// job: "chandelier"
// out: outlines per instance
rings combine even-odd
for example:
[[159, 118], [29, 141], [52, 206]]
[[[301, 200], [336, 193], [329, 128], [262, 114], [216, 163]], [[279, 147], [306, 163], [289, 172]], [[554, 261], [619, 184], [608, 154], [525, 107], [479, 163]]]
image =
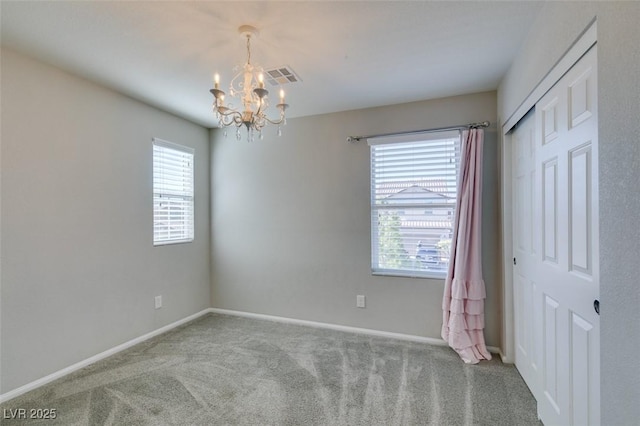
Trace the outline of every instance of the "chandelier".
[[251, 53], [250, 46], [251, 38], [258, 35], [258, 29], [248, 25], [242, 25], [238, 30], [241, 35], [246, 38], [247, 60], [243, 66], [236, 66], [233, 70], [236, 74], [230, 82], [229, 95], [240, 103], [241, 107], [235, 108], [232, 103], [225, 104], [225, 93], [220, 88], [220, 78], [218, 73], [214, 75], [214, 88], [209, 91], [214, 95], [213, 111], [220, 128], [225, 128], [224, 135], [227, 135], [226, 127], [235, 126], [237, 140], [241, 139], [241, 129], [243, 125], [247, 128], [249, 141], [253, 141], [256, 132], [259, 138], [263, 139], [262, 129], [268, 123], [279, 126], [277, 132], [278, 136], [282, 134], [281, 126], [286, 124], [285, 111], [289, 105], [285, 103], [285, 96], [284, 91], [280, 89], [280, 99], [276, 107], [279, 111], [279, 119], [271, 119], [267, 117], [266, 111], [269, 106], [268, 92], [265, 88], [264, 76], [262, 67], [251, 64]]

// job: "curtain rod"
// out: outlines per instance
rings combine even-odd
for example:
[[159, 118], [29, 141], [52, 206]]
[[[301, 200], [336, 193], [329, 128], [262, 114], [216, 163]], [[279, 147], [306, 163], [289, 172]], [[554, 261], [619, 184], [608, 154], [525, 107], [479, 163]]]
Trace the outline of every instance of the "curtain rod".
[[356, 142], [365, 139], [382, 137], [389, 136], [402, 135], [417, 134], [451, 130], [458, 130], [476, 128], [485, 128], [490, 125], [490, 121], [482, 121], [484, 122], [471, 123], [464, 125], [446, 127], [426, 129], [421, 130], [398, 132], [379, 134], [364, 136], [347, 136], [347, 142]]

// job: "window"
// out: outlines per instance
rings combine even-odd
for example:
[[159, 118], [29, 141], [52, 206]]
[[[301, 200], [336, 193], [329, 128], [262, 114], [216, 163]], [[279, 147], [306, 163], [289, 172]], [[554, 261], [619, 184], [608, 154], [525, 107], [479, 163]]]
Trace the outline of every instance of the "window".
[[154, 245], [162, 245], [194, 241], [194, 149], [175, 144], [155, 138], [153, 142], [153, 204], [154, 220], [153, 224], [154, 238]]
[[372, 274], [420, 277], [445, 278], [448, 268], [457, 190], [457, 175], [460, 153], [460, 131], [449, 131], [411, 135], [399, 135], [369, 139], [371, 154], [371, 216], [372, 248]]

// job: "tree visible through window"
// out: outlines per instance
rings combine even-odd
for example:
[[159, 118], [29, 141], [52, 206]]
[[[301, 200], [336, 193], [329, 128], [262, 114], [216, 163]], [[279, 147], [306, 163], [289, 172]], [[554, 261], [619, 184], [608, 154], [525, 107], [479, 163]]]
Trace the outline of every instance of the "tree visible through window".
[[448, 268], [453, 222], [455, 212], [457, 173], [459, 162], [460, 132], [452, 131], [416, 135], [400, 135], [369, 140], [371, 147], [371, 219], [372, 241], [372, 272], [378, 274], [436, 277], [444, 277]]
[[193, 241], [194, 235], [194, 153], [193, 149], [154, 138], [153, 143], [153, 216], [154, 245], [160, 245]]

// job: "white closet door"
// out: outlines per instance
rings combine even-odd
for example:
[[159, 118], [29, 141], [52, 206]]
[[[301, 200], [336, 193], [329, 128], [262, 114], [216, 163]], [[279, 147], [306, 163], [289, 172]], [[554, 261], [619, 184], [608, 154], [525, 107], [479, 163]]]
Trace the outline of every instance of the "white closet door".
[[587, 52], [535, 106], [535, 182], [533, 209], [538, 239], [535, 245], [535, 291], [532, 296], [535, 314], [534, 351], [538, 351], [537, 362], [540, 387], [536, 394], [539, 416], [546, 425], [594, 425], [600, 423], [599, 332], [599, 318], [594, 308], [594, 301], [599, 299], [598, 228], [598, 155], [596, 47]]
[[513, 180], [512, 184], [514, 205], [513, 232], [514, 265], [513, 270], [514, 283], [515, 345], [516, 350], [515, 363], [517, 368], [534, 395], [538, 392], [539, 384], [539, 370], [537, 362], [539, 356], [536, 352], [536, 348], [534, 338], [535, 334], [534, 305], [535, 296], [538, 292], [536, 273], [537, 264], [536, 250], [539, 232], [536, 232], [535, 215], [533, 209], [535, 203], [534, 194], [536, 172], [535, 167], [535, 119], [533, 109], [519, 122], [512, 134], [513, 172]]

